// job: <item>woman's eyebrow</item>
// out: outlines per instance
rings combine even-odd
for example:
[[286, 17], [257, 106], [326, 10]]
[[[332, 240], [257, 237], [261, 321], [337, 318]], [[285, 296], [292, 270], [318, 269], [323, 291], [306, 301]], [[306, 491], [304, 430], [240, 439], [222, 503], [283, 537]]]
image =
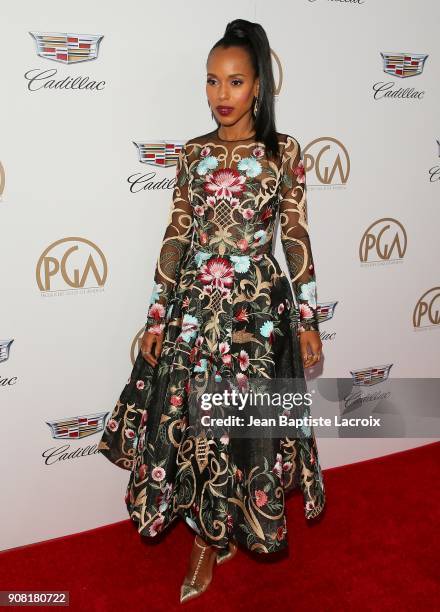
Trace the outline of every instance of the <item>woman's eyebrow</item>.
[[[238, 76], [246, 76], [245, 74], [241, 73], [236, 73], [228, 75], [229, 77]], [[208, 71], [207, 76], [218, 76], [214, 73], [211, 73], [209, 72]]]

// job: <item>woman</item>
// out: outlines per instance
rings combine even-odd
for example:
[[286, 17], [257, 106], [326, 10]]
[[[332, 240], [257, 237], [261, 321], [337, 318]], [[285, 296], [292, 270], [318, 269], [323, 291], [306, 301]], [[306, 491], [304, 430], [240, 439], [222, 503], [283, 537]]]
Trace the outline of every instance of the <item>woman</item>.
[[[233, 379], [240, 384], [255, 378], [304, 378], [304, 369], [320, 361], [322, 347], [318, 327], [315, 277], [307, 224], [305, 177], [299, 142], [293, 137], [275, 131], [274, 88], [270, 48], [264, 29], [258, 24], [239, 19], [228, 24], [224, 36], [213, 47], [208, 55], [206, 93], [218, 128], [186, 142], [179, 155], [171, 212], [156, 268], [155, 281], [141, 348], [128, 381], [105, 428], [99, 449], [110, 461], [131, 472], [125, 499], [128, 511], [142, 536], [155, 537], [180, 515], [196, 534], [181, 592], [181, 602], [200, 595], [211, 582], [214, 562], [220, 563], [235, 556], [238, 544], [258, 553], [273, 553], [287, 546], [284, 494], [299, 486], [303, 492], [306, 519], [319, 515], [325, 504], [325, 494], [314, 434], [300, 438], [238, 439], [194, 434], [188, 423], [188, 397], [191, 381], [210, 376], [217, 381]], [[276, 218], [280, 220], [282, 243], [294, 292], [271, 251]]]

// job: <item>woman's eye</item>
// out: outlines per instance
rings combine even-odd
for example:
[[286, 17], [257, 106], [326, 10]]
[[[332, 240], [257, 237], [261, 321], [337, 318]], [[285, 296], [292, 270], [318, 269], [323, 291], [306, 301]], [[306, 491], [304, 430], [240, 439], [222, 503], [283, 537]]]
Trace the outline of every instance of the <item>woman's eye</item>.
[[238, 79], [236, 79], [231, 82], [235, 83], [242, 84], [242, 81]]
[[214, 80], [215, 79], [209, 78], [207, 79], [207, 83], [212, 83]]

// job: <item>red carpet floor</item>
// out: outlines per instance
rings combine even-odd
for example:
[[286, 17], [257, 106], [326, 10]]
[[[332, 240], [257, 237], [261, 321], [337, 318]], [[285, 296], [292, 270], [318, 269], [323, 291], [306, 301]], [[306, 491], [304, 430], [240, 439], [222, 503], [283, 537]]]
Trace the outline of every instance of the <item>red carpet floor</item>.
[[193, 538], [192, 532], [181, 520], [177, 521], [154, 543], [141, 538], [130, 520], [80, 534], [0, 552], [0, 589], [69, 590], [71, 610], [122, 612], [128, 611], [209, 610], [215, 612], [247, 610], [312, 611], [376, 610], [381, 611], [440, 610], [440, 573], [439, 550], [440, 499], [439, 486], [440, 443], [433, 443], [415, 449], [324, 471], [328, 507], [312, 526], [303, 516], [301, 493], [295, 492], [288, 497], [288, 529], [289, 551], [279, 556], [256, 556], [240, 550], [234, 559], [215, 569], [214, 579], [208, 591], [193, 601], [179, 604], [178, 596]]

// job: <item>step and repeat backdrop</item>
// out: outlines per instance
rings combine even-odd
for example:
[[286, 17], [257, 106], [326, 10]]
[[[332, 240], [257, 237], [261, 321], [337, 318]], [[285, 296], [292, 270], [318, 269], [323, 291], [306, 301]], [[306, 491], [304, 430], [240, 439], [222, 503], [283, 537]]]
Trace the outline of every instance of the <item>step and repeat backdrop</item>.
[[[129, 472], [118, 469], [96, 451], [102, 430], [128, 377], [139, 348], [152, 288], [154, 270], [169, 212], [178, 152], [184, 141], [215, 128], [205, 95], [206, 59], [211, 46], [221, 37], [228, 22], [239, 17], [262, 23], [270, 39], [276, 83], [277, 130], [297, 137], [303, 150], [307, 185], [309, 227], [316, 268], [323, 360], [310, 376], [350, 378], [368, 394], [381, 394], [391, 378], [435, 378], [439, 376], [440, 304], [439, 248], [440, 128], [438, 123], [440, 52], [437, 27], [440, 9], [436, 0], [415, 4], [406, 0], [356, 0], [228, 1], [214, 6], [195, 0], [185, 2], [111, 1], [101, 6], [79, 0], [73, 5], [44, 0], [38, 4], [18, 3], [0, 7], [2, 74], [0, 164], [1, 284], [0, 357], [1, 447], [1, 549], [8, 549], [127, 519], [124, 497]], [[322, 437], [318, 442], [323, 469], [436, 441], [428, 431], [422, 438], [390, 433], [389, 437], [366, 438]], [[279, 238], [274, 253], [286, 271]]]

